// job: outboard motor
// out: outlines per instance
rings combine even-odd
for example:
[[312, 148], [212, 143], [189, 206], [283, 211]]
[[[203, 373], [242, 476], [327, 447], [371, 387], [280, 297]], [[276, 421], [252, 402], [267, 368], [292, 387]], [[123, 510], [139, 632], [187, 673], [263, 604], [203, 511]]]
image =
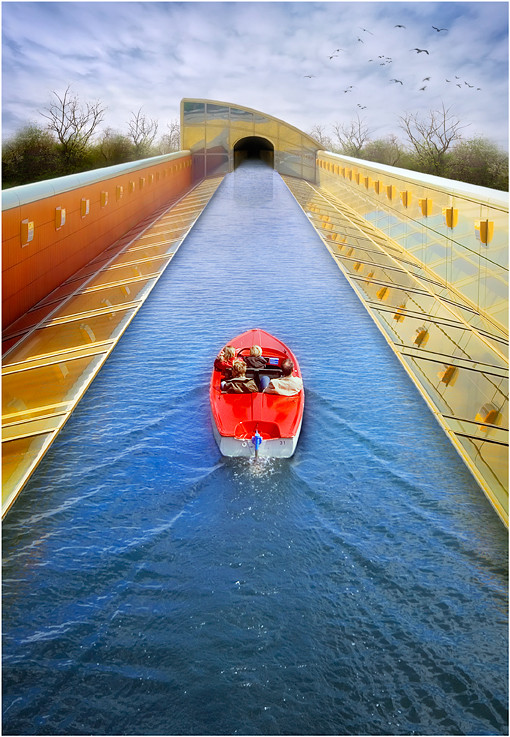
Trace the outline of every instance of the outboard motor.
[[262, 442], [262, 438], [258, 431], [258, 429], [256, 429], [254, 434], [251, 439], [251, 440], [255, 447], [255, 458], [258, 458], [258, 454], [259, 448]]

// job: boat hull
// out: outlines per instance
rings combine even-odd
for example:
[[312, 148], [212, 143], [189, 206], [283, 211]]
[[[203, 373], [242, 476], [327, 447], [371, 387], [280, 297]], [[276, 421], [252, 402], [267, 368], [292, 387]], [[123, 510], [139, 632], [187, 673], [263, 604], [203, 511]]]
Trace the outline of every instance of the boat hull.
[[[213, 369], [210, 385], [210, 398], [213, 433], [221, 454], [230, 457], [252, 457], [256, 455], [260, 457], [285, 458], [291, 457], [295, 452], [301, 430], [304, 406], [304, 388], [297, 395], [285, 396], [262, 392], [246, 394], [230, 394], [221, 391], [222, 374]], [[281, 376], [281, 364], [288, 357], [294, 362], [294, 375], [302, 377], [297, 359], [287, 346], [270, 334], [260, 329], [254, 329], [242, 334], [230, 341], [241, 357], [249, 354], [249, 350], [252, 345], [261, 345], [262, 355], [268, 359], [268, 366], [261, 371], [270, 376]], [[249, 376], [250, 369], [246, 369]]]
[[[219, 432], [213, 419], [213, 434], [220, 451], [223, 456], [232, 457], [246, 457], [250, 458], [255, 456], [255, 447], [250, 438], [238, 438], [231, 436], [222, 436]], [[266, 439], [262, 442], [258, 450], [258, 457], [267, 458], [287, 458], [292, 457], [296, 449], [301, 429], [301, 422], [296, 433], [293, 437]]]

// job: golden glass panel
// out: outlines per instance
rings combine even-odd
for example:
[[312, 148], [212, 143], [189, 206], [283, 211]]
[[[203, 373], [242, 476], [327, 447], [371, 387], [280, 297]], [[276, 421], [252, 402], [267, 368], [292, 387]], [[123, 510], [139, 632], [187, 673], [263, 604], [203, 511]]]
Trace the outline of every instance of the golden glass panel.
[[189, 222], [187, 218], [177, 218], [175, 222], [166, 224], [165, 228], [155, 232], [149, 232], [142, 236], [131, 246], [127, 250], [127, 252], [133, 252], [150, 245], [154, 245], [167, 244], [171, 246], [181, 239], [187, 231], [189, 227]]
[[266, 136], [275, 143], [278, 136], [278, 124], [276, 120], [268, 119], [266, 123], [262, 126], [256, 121], [256, 127], [257, 135]]
[[53, 436], [49, 434], [5, 442], [2, 443], [2, 508], [4, 509], [17, 487], [35, 464], [46, 446]]
[[183, 103], [183, 113], [184, 127], [199, 124], [203, 124], [205, 120], [205, 103], [198, 101], [188, 101]]
[[505, 302], [493, 306], [488, 309], [488, 314], [496, 320], [500, 325], [504, 326], [508, 326], [508, 303], [506, 300]]
[[98, 368], [104, 357], [100, 355], [73, 360], [65, 357], [57, 363], [13, 373], [3, 377], [2, 390], [3, 421], [8, 422], [26, 419], [33, 419], [48, 414], [53, 406], [58, 414], [67, 409], [66, 403], [75, 399], [79, 394]]
[[280, 123], [278, 126], [278, 135], [281, 149], [286, 148], [284, 149], [293, 148], [299, 150], [302, 144], [302, 137], [300, 133], [287, 126]]
[[254, 117], [251, 111], [241, 108], [230, 106], [230, 117], [231, 123], [235, 126], [239, 126], [244, 127], [244, 124], [248, 124], [253, 127]]
[[132, 249], [126, 251], [122, 254], [114, 259], [109, 268], [147, 259], [155, 259], [159, 257], [168, 255], [172, 250], [174, 246], [174, 241], [165, 241], [165, 242], [140, 248]]
[[246, 136], [253, 135], [255, 134], [253, 120], [249, 117], [245, 119], [241, 117], [231, 122], [231, 130], [230, 139], [232, 143]]
[[221, 152], [228, 153], [229, 148], [228, 135], [228, 127], [213, 125], [209, 123], [206, 128], [206, 146], [208, 151], [212, 148], [221, 150]]
[[[396, 208], [388, 201], [383, 205], [370, 203], [370, 197], [357, 196], [352, 185], [321, 171], [321, 181], [327, 188], [324, 201], [306, 194], [306, 188], [289, 179], [288, 186], [313, 216], [309, 219], [323, 237], [342, 269], [346, 272], [396, 351], [406, 363], [415, 380], [436, 411], [450, 427], [455, 423], [458, 437], [454, 442], [491, 500], [500, 497], [494, 505], [507, 524], [508, 389], [507, 370], [508, 334], [489, 317], [500, 318], [502, 326], [507, 322], [502, 313], [507, 304], [507, 275], [500, 265], [500, 253], [491, 261], [491, 247], [495, 236], [486, 247], [474, 236], [474, 219], [491, 219], [493, 213], [476, 203], [423, 187], [413, 189], [413, 197], [434, 200], [433, 214], [423, 220], [418, 206], [410, 211], [418, 210], [419, 226], [408, 218], [403, 208]], [[447, 229], [441, 209], [455, 205], [460, 211], [457, 228]], [[338, 214], [331, 214], [332, 231], [326, 233], [321, 215], [331, 212], [325, 202], [337, 196]], [[342, 222], [342, 211], [371, 237], [370, 241], [345, 228]], [[408, 191], [408, 184], [393, 177], [392, 183], [400, 191]], [[483, 425], [484, 415], [495, 418], [498, 427]], [[412, 276], [405, 277], [390, 265], [399, 265]], [[397, 261], [378, 253], [378, 244]], [[445, 279], [453, 280], [457, 292], [447, 286]], [[506, 241], [509, 226], [503, 222]], [[459, 440], [469, 434], [476, 440], [469, 439]], [[385, 240], [383, 233], [389, 234], [391, 240]], [[477, 303], [485, 313], [476, 310]], [[379, 230], [371, 232], [371, 224]], [[481, 335], [469, 328], [471, 324]]]
[[65, 417], [64, 415], [53, 415], [53, 416], [21, 422], [2, 427], [2, 442], [8, 441], [41, 434], [42, 433], [53, 432], [59, 429], [63, 422]]
[[24, 332], [31, 328], [36, 326], [40, 322], [54, 309], [54, 305], [49, 305], [47, 304], [41, 307], [33, 309], [28, 312], [9, 326], [3, 331], [3, 340], [12, 335]]
[[25, 360], [33, 357], [90, 345], [97, 342], [113, 341], [117, 336], [133, 313], [133, 309], [80, 318], [72, 321], [38, 329], [25, 340], [19, 347], [15, 347], [9, 356], [9, 362], [13, 363]]
[[[500, 428], [490, 428], [474, 421], [480, 408], [480, 402], [491, 395], [501, 411], [501, 425], [508, 427], [508, 409], [506, 397], [500, 392], [494, 390], [494, 378], [490, 375], [460, 367], [454, 385], [446, 386], [440, 379], [445, 365], [417, 357], [404, 356], [405, 360], [411, 367], [413, 373], [425, 394], [429, 396], [434, 405], [445, 418], [446, 423], [451, 424], [450, 417], [455, 417], [464, 422], [468, 428], [469, 434], [484, 439], [496, 439], [506, 432], [506, 441], [508, 437], [507, 431]], [[499, 379], [500, 386], [505, 380]]]
[[193, 153], [199, 151], [205, 147], [205, 126], [197, 126], [195, 127], [185, 128], [183, 132], [183, 143], [184, 149], [190, 150]]
[[504, 514], [508, 520], [508, 493], [507, 489], [508, 469], [508, 455], [505, 447], [486, 441], [462, 437], [460, 434], [456, 436], [460, 444], [464, 449], [466, 454], [478, 471], [485, 482], [487, 495], [499, 504]]
[[165, 267], [169, 260], [169, 256], [165, 258], [158, 259], [148, 262], [108, 269], [102, 272], [88, 284], [89, 287], [115, 283], [121, 281], [127, 281], [155, 274]]
[[53, 320], [60, 318], [101, 309], [105, 310], [110, 306], [117, 306], [144, 299], [147, 289], [154, 284], [155, 278], [137, 281], [127, 285], [121, 285], [107, 287], [91, 291], [87, 291], [74, 297], [55, 312], [52, 317]]
[[225, 105], [220, 105], [212, 103], [206, 103], [206, 116], [207, 120], [221, 120], [228, 124], [229, 118], [229, 107]]

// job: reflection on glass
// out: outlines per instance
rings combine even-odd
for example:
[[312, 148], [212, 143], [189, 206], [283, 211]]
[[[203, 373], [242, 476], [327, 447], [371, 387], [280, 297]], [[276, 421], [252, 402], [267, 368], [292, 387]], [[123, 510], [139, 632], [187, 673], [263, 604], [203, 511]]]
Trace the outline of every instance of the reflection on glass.
[[139, 300], [144, 299], [146, 290], [154, 283], [154, 279], [133, 282], [127, 285], [108, 287], [84, 293], [76, 296], [70, 301], [66, 303], [53, 314], [53, 319], [56, 319], [95, 310], [104, 310], [111, 306], [116, 306]]
[[17, 487], [28, 473], [35, 463], [40, 455], [46, 443], [51, 439], [51, 435], [38, 435], [38, 436], [20, 439], [2, 443], [2, 508], [5, 509], [5, 505], [10, 501], [12, 502], [12, 496], [15, 492]]
[[32, 420], [40, 416], [54, 412], [59, 413], [69, 410], [67, 403], [74, 400], [81, 391], [83, 385], [98, 368], [102, 357], [96, 355], [75, 359], [64, 356], [57, 362], [5, 375], [2, 384], [3, 422], [11, 422], [25, 420]]
[[234, 124], [243, 123], [253, 123], [253, 113], [247, 110], [241, 109], [242, 108], [230, 107], [230, 113], [231, 119]]
[[227, 154], [215, 153], [209, 152], [206, 158], [206, 175], [208, 176], [228, 173], [229, 169], [229, 157]]
[[[366, 201], [376, 195], [360, 194], [344, 182], [340, 170], [333, 176], [321, 168], [320, 177], [327, 187], [316, 192], [306, 183], [291, 179], [286, 181], [340, 267], [356, 287], [358, 293], [412, 376], [426, 399], [505, 523], [508, 519], [507, 463], [508, 451], [508, 389], [507, 332], [490, 319], [488, 308], [491, 302], [497, 310], [506, 302], [506, 274], [489, 266], [483, 252], [472, 253], [467, 247], [428, 229], [427, 218], [421, 218], [421, 223], [406, 221], [398, 222], [396, 213], [381, 214], [381, 206]], [[384, 237], [384, 232], [398, 237], [401, 247]], [[450, 281], [440, 281], [448, 265]], [[357, 214], [370, 213], [370, 224]], [[476, 308], [483, 304], [487, 310], [484, 314]], [[479, 293], [475, 298], [469, 290], [477, 288]], [[371, 231], [372, 225], [381, 226], [381, 231]], [[450, 288], [453, 277], [457, 290]], [[433, 221], [439, 229], [439, 218]]]
[[103, 315], [93, 315], [73, 321], [46, 327], [37, 330], [25, 340], [23, 344], [13, 350], [9, 356], [10, 364], [34, 357], [91, 345], [98, 342], [113, 340], [126, 321], [132, 315], [132, 310], [121, 310]]
[[229, 108], [226, 106], [211, 103], [207, 103], [206, 107], [207, 113], [207, 119], [210, 120], [222, 119], [228, 121], [229, 117]]
[[201, 102], [189, 101], [191, 102], [184, 102], [183, 107], [185, 125], [203, 124], [205, 120], [205, 104]]

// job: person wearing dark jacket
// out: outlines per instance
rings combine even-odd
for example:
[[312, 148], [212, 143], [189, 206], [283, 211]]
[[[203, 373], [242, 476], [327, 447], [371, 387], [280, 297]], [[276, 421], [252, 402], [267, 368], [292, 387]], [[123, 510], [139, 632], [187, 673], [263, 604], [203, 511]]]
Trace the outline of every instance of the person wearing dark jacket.
[[264, 391], [269, 382], [269, 377], [259, 372], [267, 366], [267, 359], [262, 356], [262, 348], [257, 345], [253, 345], [250, 350], [250, 355], [243, 358], [248, 368], [258, 369], [256, 380], [260, 391]]
[[246, 363], [242, 360], [234, 360], [232, 368], [232, 375], [231, 379], [221, 382], [221, 389], [227, 393], [251, 393], [259, 391], [257, 385], [253, 380], [246, 377]]

